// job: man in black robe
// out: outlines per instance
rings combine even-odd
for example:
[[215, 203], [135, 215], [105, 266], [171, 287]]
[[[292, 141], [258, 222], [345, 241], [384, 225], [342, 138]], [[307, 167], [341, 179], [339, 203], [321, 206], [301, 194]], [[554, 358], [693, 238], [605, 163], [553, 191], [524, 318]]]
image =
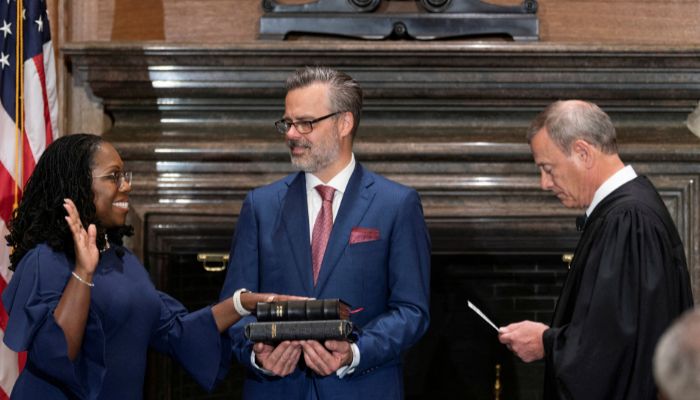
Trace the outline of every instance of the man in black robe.
[[535, 161], [541, 172], [541, 188], [553, 192], [566, 207], [586, 209], [586, 218], [568, 275], [556, 307], [551, 327], [538, 322], [522, 321], [499, 329], [499, 340], [524, 361], [545, 360], [545, 399], [656, 399], [657, 392], [652, 375], [652, 359], [657, 340], [675, 318], [694, 304], [683, 246], [676, 228], [658, 192], [646, 177], [637, 175], [631, 166], [625, 166], [618, 156], [615, 130], [608, 116], [596, 105], [582, 101], [559, 101], [546, 108], [531, 124], [528, 139]]

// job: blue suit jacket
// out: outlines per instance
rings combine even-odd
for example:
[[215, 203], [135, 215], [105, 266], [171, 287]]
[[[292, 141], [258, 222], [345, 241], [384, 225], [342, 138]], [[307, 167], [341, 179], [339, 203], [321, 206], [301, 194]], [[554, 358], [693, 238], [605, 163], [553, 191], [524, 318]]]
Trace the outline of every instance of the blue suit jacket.
[[[353, 315], [352, 321], [359, 330], [357, 344], [360, 351], [360, 363], [354, 373], [339, 379], [335, 374], [325, 377], [318, 376], [301, 363], [294, 373], [284, 378], [265, 376], [250, 364], [252, 345], [243, 335], [243, 327], [254, 319], [248, 316], [230, 329], [234, 354], [249, 370], [244, 385], [244, 399], [403, 399], [401, 355], [425, 333], [429, 325], [430, 241], [417, 192], [366, 170], [358, 163], [349, 181], [334, 223], [316, 287], [313, 283], [309, 227], [304, 173], [296, 173], [267, 186], [251, 191], [245, 199], [233, 239], [227, 275], [221, 298], [229, 297], [237, 288], [321, 298], [340, 298], [363, 311]], [[351, 230], [356, 227], [378, 229], [379, 240], [350, 244]]]

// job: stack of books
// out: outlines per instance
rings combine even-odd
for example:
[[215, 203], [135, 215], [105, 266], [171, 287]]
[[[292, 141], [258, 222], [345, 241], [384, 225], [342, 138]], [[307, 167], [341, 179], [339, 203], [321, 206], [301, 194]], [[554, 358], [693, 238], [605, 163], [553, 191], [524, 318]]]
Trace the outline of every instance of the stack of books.
[[346, 303], [339, 299], [325, 299], [321, 300], [310, 300], [257, 303], [256, 309], [257, 321], [246, 325], [245, 334], [248, 339], [255, 342], [278, 342], [288, 340], [348, 340], [349, 336], [353, 329], [353, 324], [349, 321], [350, 313], [350, 306]]

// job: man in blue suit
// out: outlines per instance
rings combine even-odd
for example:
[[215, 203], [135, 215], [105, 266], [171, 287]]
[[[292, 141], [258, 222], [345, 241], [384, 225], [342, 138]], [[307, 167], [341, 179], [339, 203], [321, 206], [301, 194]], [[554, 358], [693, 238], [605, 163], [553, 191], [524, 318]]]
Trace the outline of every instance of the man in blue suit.
[[243, 391], [245, 399], [400, 399], [404, 398], [401, 355], [419, 340], [429, 326], [430, 241], [417, 192], [371, 172], [355, 161], [352, 148], [362, 109], [362, 92], [357, 82], [344, 73], [325, 67], [307, 67], [292, 74], [286, 81], [287, 94], [283, 119], [275, 123], [277, 130], [285, 136], [293, 165], [302, 171], [250, 192], [244, 201], [231, 248], [230, 262], [221, 298], [230, 297], [239, 287], [262, 292], [286, 293], [315, 298], [341, 298], [360, 311], [351, 318], [357, 329], [354, 341], [287, 341], [274, 346], [246, 341], [242, 329], [253, 317], [246, 318], [230, 329], [235, 357], [248, 368]]

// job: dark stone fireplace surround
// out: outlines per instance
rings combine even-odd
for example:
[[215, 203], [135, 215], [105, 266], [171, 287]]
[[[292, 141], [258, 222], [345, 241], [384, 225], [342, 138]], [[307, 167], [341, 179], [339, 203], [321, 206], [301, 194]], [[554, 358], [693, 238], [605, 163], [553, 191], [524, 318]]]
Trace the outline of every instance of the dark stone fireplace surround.
[[[541, 364], [525, 365], [514, 360], [496, 342], [494, 332], [466, 309], [466, 298], [477, 303], [500, 324], [526, 318], [548, 322], [567, 268], [560, 255], [572, 251], [578, 237], [572, 220], [577, 211], [563, 209], [555, 198], [539, 189], [538, 175], [523, 137], [530, 119], [554, 99], [581, 98], [594, 101], [610, 113], [617, 127], [622, 158], [655, 182], [676, 222], [686, 247], [695, 295], [700, 294], [698, 186], [700, 175], [700, 140], [685, 127], [685, 120], [700, 98], [700, 48], [588, 46], [539, 43], [298, 42], [258, 42], [230, 46], [76, 43], [63, 48], [75, 80], [100, 101], [114, 125], [104, 136], [116, 145], [134, 176], [130, 218], [137, 231], [129, 244], [143, 259], [157, 285], [194, 307], [214, 302], [225, 273], [205, 273], [195, 258], [197, 253], [227, 251], [241, 201], [248, 190], [281, 177], [290, 171], [287, 152], [271, 123], [282, 115], [284, 91], [281, 84], [289, 71], [307, 64], [328, 64], [349, 72], [365, 89], [365, 107], [355, 149], [358, 160], [374, 170], [420, 191], [433, 244], [432, 323], [426, 338], [406, 357], [407, 398], [493, 398], [494, 365], [502, 364], [503, 398], [538, 399]], [[170, 363], [155, 357], [147, 380], [148, 398], [231, 398], [241, 380], [236, 370], [219, 391], [205, 397]]]

